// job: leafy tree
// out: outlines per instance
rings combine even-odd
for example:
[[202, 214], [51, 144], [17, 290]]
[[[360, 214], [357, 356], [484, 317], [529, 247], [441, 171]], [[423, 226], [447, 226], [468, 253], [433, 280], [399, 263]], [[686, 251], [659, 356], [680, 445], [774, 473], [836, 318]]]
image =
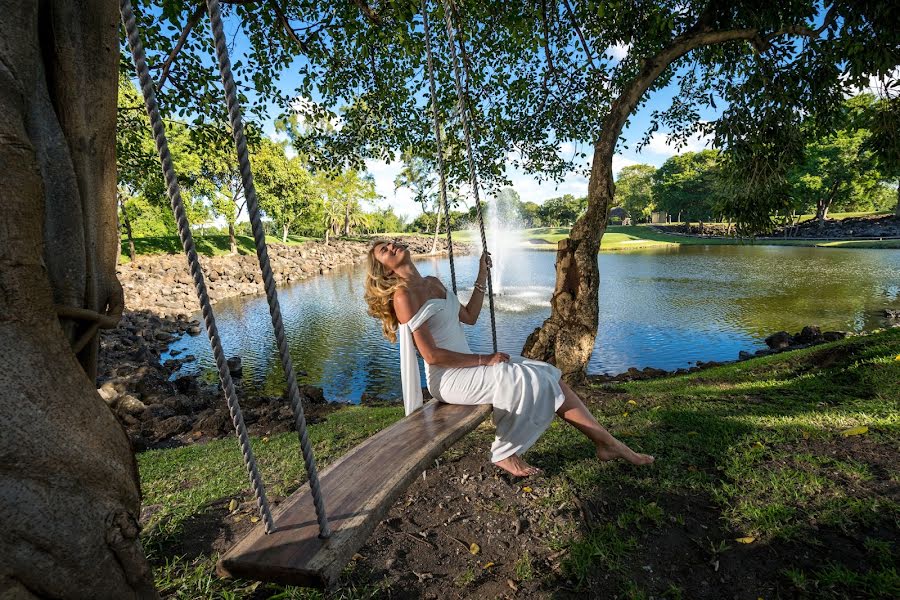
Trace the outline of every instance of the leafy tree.
[[287, 241], [291, 228], [298, 224], [304, 216], [314, 212], [316, 205], [322, 201], [312, 176], [298, 158], [288, 158], [282, 146], [269, 140], [263, 140], [255, 157], [256, 185], [259, 198], [260, 209], [280, 228], [283, 243]]
[[393, 207], [388, 207], [374, 210], [369, 216], [368, 227], [369, 231], [375, 233], [387, 233], [402, 232], [406, 226], [405, 221], [403, 217], [395, 213]]
[[886, 85], [884, 91], [885, 96], [876, 100], [864, 114], [863, 126], [870, 131], [870, 136], [864, 143], [864, 149], [872, 152], [873, 158], [877, 161], [878, 168], [886, 180], [893, 180], [896, 186], [896, 202], [894, 210], [895, 217], [900, 218], [900, 92], [895, 88], [890, 90]]
[[614, 200], [617, 205], [623, 207], [634, 221], [644, 221], [649, 218], [655, 206], [652, 187], [653, 183], [653, 177], [657, 169], [651, 165], [643, 164], [625, 166], [620, 172], [616, 185]]
[[576, 198], [570, 194], [549, 199], [542, 203], [540, 213], [541, 219], [545, 226], [556, 227], [571, 227], [583, 213], [586, 207], [587, 202], [587, 198]]
[[543, 224], [541, 217], [541, 207], [536, 202], [528, 201], [521, 204], [521, 213], [524, 227], [529, 228], [541, 227]]
[[719, 193], [717, 166], [718, 152], [714, 150], [706, 150], [699, 152], [689, 152], [669, 158], [652, 176], [652, 192], [657, 209], [664, 210], [673, 215], [679, 215], [679, 220], [711, 220], [717, 211], [717, 201]]
[[323, 172], [317, 180], [325, 195], [325, 209], [323, 217], [325, 221], [325, 242], [328, 243], [330, 234], [349, 236], [357, 229], [363, 229], [369, 227], [369, 216], [364, 209], [365, 205], [373, 203], [378, 197], [372, 176], [354, 168], [350, 168], [340, 171]]

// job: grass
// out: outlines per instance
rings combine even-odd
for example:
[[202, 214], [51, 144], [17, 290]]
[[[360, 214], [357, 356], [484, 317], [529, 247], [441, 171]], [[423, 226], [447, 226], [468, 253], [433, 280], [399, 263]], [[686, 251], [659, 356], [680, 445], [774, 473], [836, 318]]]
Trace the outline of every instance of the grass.
[[[890, 491], [900, 480], [900, 329], [875, 335], [728, 365], [684, 376], [595, 389], [603, 401], [593, 407], [600, 421], [624, 441], [659, 458], [651, 470], [573, 458], [590, 454], [590, 447], [568, 428], [555, 423], [532, 452], [532, 460], [551, 474], [550, 486], [567, 485], [583, 504], [609, 502], [601, 524], [571, 534], [568, 574], [588, 587], [598, 571], [623, 572], [622, 581], [627, 581], [630, 559], [648, 560], [660, 534], [683, 531], [684, 517], [699, 518], [690, 504], [707, 504], [715, 509], [721, 531], [713, 533], [707, 554], [749, 555], [760, 548], [800, 545], [822, 556], [815, 566], [785, 560], [784, 569], [793, 569], [790, 579], [807, 581], [792, 592], [843, 598], [850, 589], [864, 590], [860, 597], [897, 597], [900, 581], [894, 566], [898, 558], [896, 544], [878, 538], [866, 542], [873, 558], [863, 568], [828, 548], [830, 531], [863, 542], [871, 531], [896, 531], [900, 516], [900, 502]], [[865, 435], [845, 437], [840, 432], [863, 425], [869, 428]], [[605, 490], [623, 490], [610, 497]]]
[[[839, 240], [826, 242], [802, 239], [766, 239], [752, 240], [736, 238], [705, 238], [675, 235], [661, 232], [645, 225], [609, 226], [601, 241], [601, 251], [617, 251], [637, 249], [676, 247], [686, 245], [765, 245], [788, 246], [863, 248], [900, 249], [900, 240]], [[568, 236], [569, 228], [539, 228], [524, 231], [524, 241], [528, 248], [555, 250], [558, 242]]]
[[[881, 333], [722, 366], [682, 376], [609, 386], [593, 384], [581, 389], [595, 415], [617, 438], [659, 459], [650, 469], [593, 460], [591, 445], [575, 431], [556, 420], [527, 456], [529, 461], [545, 470], [547, 495], [533, 499], [549, 512], [564, 503], [583, 507], [581, 515], [552, 530], [551, 550], [565, 549], [562, 575], [584, 589], [601, 589], [622, 597], [695, 597], [697, 579], [667, 580], [668, 565], [686, 561], [684, 546], [707, 557], [702, 564], [735, 564], [750, 574], [764, 567], [774, 571], [754, 575], [759, 585], [777, 585], [781, 597], [849, 597], [892, 598], [900, 596], [898, 532], [900, 505], [895, 492], [900, 476], [900, 328]], [[138, 455], [145, 507], [154, 512], [141, 536], [156, 568], [157, 584], [168, 596], [182, 598], [223, 598], [249, 596], [250, 582], [216, 579], [212, 572], [216, 556], [204, 554], [192, 559], [181, 556], [176, 541], [195, 530], [207, 514], [224, 511], [232, 519], [252, 519], [256, 515], [236, 443], [231, 439]], [[310, 434], [319, 464], [326, 465], [363, 439], [401, 417], [401, 407], [352, 407], [332, 413], [325, 422], [312, 425]], [[293, 433], [253, 442], [271, 496], [287, 495], [300, 484], [302, 468]], [[525, 554], [513, 568], [518, 580], [547, 579], [544, 585], [557, 585], [554, 573], [534, 570], [532, 556]], [[264, 589], [285, 598], [318, 598], [316, 591], [270, 586]], [[370, 587], [341, 589], [343, 597], [370, 597], [379, 593], [376, 583]], [[866, 425], [866, 434], [845, 437], [842, 431]], [[466, 572], [455, 583], [462, 588], [472, 583]], [[779, 559], [759, 560], [774, 553]]]
[[[143, 256], [165, 254], [179, 254], [183, 252], [180, 240], [177, 236], [160, 236], [158, 237], [142, 237], [134, 238], [135, 251], [138, 257]], [[228, 235], [194, 235], [194, 241], [198, 254], [205, 256], [218, 256], [230, 253], [230, 243]], [[237, 235], [236, 239], [237, 251], [241, 254], [256, 254], [252, 236]], [[287, 245], [293, 245], [315, 240], [316, 238], [300, 236], [288, 236]], [[130, 258], [127, 237], [123, 237], [120, 262], [129, 262]], [[283, 243], [281, 237], [267, 236], [265, 241], [269, 244]]]

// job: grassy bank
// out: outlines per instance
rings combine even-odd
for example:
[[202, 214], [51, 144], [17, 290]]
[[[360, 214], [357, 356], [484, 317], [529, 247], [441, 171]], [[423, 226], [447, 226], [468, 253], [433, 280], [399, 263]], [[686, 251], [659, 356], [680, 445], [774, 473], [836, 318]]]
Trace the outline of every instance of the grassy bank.
[[[177, 236], [161, 236], [157, 237], [140, 237], [134, 239], [135, 251], [138, 257], [163, 254], [181, 254], [183, 251], [180, 240]], [[216, 256], [230, 254], [230, 237], [226, 235], [200, 235], [194, 234], [194, 241], [198, 254], [205, 256]], [[241, 254], [256, 254], [252, 236], [238, 235], [236, 239], [237, 251]], [[130, 261], [128, 240], [124, 236], [121, 242], [122, 246], [120, 262], [126, 262]], [[315, 240], [315, 238], [300, 236], [289, 236], [286, 244], [293, 245]], [[280, 237], [266, 236], [267, 243], [283, 243]]]
[[[705, 238], [667, 234], [644, 225], [634, 226], [609, 226], [602, 239], [601, 251], [616, 251], [636, 249], [674, 247], [684, 245], [764, 245], [787, 246], [860, 248], [872, 248], [893, 249], [900, 248], [900, 240], [841, 240], [829, 241], [797, 239], [765, 239], [753, 240], [734, 238]], [[568, 236], [569, 228], [537, 228], [524, 231], [523, 245], [534, 249], [555, 250], [558, 241]]]
[[[367, 562], [380, 548], [364, 548], [345, 576], [342, 598], [446, 590], [465, 596], [527, 586], [539, 595], [578, 594], [601, 588], [608, 597], [648, 598], [731, 597], [896, 598], [900, 593], [898, 537], [900, 533], [900, 329], [715, 368], [688, 375], [615, 386], [584, 386], [580, 391], [601, 423], [628, 443], [659, 458], [651, 469], [595, 461], [589, 443], [557, 420], [526, 457], [545, 470], [546, 476], [503, 486], [499, 495], [465, 477], [472, 490], [446, 510], [481, 507], [486, 513], [528, 509], [547, 517], [530, 521], [526, 562], [492, 559], [487, 543], [478, 557], [462, 551], [442, 561], [459, 571], [449, 579], [415, 577], [401, 562], [383, 572]], [[212, 572], [216, 553], [228, 545], [222, 534], [257, 518], [235, 442], [230, 440], [138, 455], [147, 521], [142, 537], [155, 566], [158, 586], [169, 597], [194, 598], [252, 597], [317, 598], [317, 592], [216, 579]], [[326, 464], [372, 433], [401, 417], [401, 408], [354, 408], [338, 411], [310, 429], [319, 464]], [[293, 433], [254, 441], [262, 469], [275, 500], [297, 487], [302, 470]], [[441, 459], [450, 466], [430, 473], [429, 481], [458, 477], [466, 462], [479, 466], [493, 432], [486, 424]], [[446, 488], [424, 482], [416, 488], [417, 501], [406, 509], [429, 514], [446, 498]], [[421, 554], [423, 543], [397, 535], [394, 540]], [[485, 534], [473, 523], [472, 540]], [[508, 544], [522, 544], [511, 529]]]

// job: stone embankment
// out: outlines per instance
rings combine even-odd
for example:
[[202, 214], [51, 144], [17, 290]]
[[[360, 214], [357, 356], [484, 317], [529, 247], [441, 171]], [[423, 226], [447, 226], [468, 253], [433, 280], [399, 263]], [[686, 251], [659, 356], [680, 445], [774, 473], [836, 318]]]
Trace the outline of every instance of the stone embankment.
[[[126, 264], [119, 268], [119, 277], [125, 291], [125, 312], [118, 328], [102, 332], [98, 392], [128, 432], [136, 451], [177, 445], [230, 435], [232, 423], [218, 383], [205, 383], [197, 376], [185, 376], [172, 380], [173, 374], [184, 364], [194, 360], [193, 356], [180, 356], [161, 362], [160, 357], [178, 336], [202, 334], [202, 324], [190, 318], [199, 308], [185, 258], [181, 255], [142, 256], [135, 265]], [[281, 286], [326, 273], [339, 266], [357, 263], [365, 259], [369, 244], [362, 242], [333, 241], [329, 245], [313, 242], [300, 245], [269, 245], [269, 255], [276, 281]], [[229, 297], [264, 294], [263, 284], [256, 257], [236, 255], [201, 259], [212, 302]], [[234, 378], [244, 417], [252, 435], [267, 435], [292, 429], [294, 421], [288, 400], [284, 397], [254, 396], [243, 392], [240, 378]], [[301, 394], [308, 421], [314, 422], [339, 406], [327, 402], [320, 388], [302, 385]], [[401, 238], [415, 255], [431, 251], [431, 239], [410, 236]], [[454, 244], [455, 253], [465, 254], [471, 250], [468, 246]], [[442, 253], [445, 247], [442, 239], [438, 247]]]
[[[183, 255], [140, 256], [137, 262], [121, 265], [118, 270], [119, 279], [124, 288], [126, 309], [133, 311], [144, 311], [168, 318], [185, 318], [199, 310], [192, 280]], [[366, 257], [368, 242], [333, 241], [326, 245], [320, 241], [294, 245], [271, 244], [267, 249], [276, 283], [280, 286], [295, 283], [314, 276], [327, 273], [337, 267], [361, 262]], [[264, 294], [264, 287], [256, 255], [229, 255], [214, 257], [202, 257], [201, 261], [210, 297], [213, 303], [228, 297]], [[401, 238], [414, 254], [423, 254], [431, 251], [431, 239], [409, 236]], [[438, 247], [439, 252], [445, 251], [446, 241], [440, 238]], [[460, 244], [456, 252], [466, 253], [468, 247]]]

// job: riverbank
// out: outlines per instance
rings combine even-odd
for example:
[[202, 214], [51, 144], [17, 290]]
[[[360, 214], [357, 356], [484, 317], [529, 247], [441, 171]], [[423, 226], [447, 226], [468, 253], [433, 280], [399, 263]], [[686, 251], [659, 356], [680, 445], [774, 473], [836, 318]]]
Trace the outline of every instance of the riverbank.
[[[806, 223], [801, 227], [802, 237], [779, 237], [740, 238], [715, 235], [717, 228], [712, 228], [713, 234], [683, 233], [680, 225], [659, 225], [609, 226], [601, 241], [601, 251], [617, 251], [658, 248], [673, 248], [684, 245], [742, 245], [791, 246], [837, 248], [900, 249], [900, 218], [885, 216], [878, 219], [885, 222], [876, 229], [869, 222], [873, 219], [857, 219], [843, 226], [833, 225], [818, 237], [813, 236], [817, 228], [812, 224]], [[536, 228], [522, 231], [522, 247], [541, 250], [556, 250], [558, 242], [569, 235], [569, 228]], [[880, 232], [883, 238], [895, 239], [878, 239]], [[725, 224], [720, 224], [724, 232]], [[864, 223], [855, 224], [857, 220]]]
[[[165, 254], [156, 256], [143, 256], [136, 264], [119, 265], [118, 274], [124, 290], [126, 310], [118, 328], [101, 332], [98, 390], [128, 433], [136, 451], [196, 443], [230, 435], [232, 424], [217, 381], [206, 381], [196, 376], [185, 376], [170, 382], [171, 377], [184, 364], [196, 359], [190, 355], [176, 355], [163, 362], [159, 359], [173, 340], [185, 335], [204, 335], [202, 325], [190, 316], [200, 311], [184, 255]], [[318, 241], [290, 245], [270, 244], [269, 254], [276, 283], [286, 285], [327, 273], [340, 266], [354, 264], [365, 259], [368, 246], [366, 241], [333, 240], [328, 246]], [[264, 290], [255, 255], [205, 256], [201, 260], [212, 304], [227, 297], [264, 294]], [[255, 435], [270, 435], [291, 430], [294, 421], [287, 399], [244, 392], [240, 376], [235, 383], [250, 432]], [[321, 388], [302, 385], [301, 396], [308, 420], [315, 422], [340, 407], [339, 403], [326, 402]], [[431, 250], [431, 239], [423, 236], [401, 237], [415, 255], [424, 255]], [[471, 249], [461, 244], [455, 252], [466, 253]], [[445, 244], [441, 239], [438, 248], [443, 253]]]
[[[513, 482], [485, 462], [493, 431], [488, 422], [443, 455], [398, 501], [342, 576], [339, 593], [346, 596], [400, 595], [427, 598], [468, 597], [580, 597], [600, 588], [607, 597], [769, 598], [773, 597], [894, 598], [900, 591], [898, 535], [900, 459], [900, 329], [674, 376], [622, 384], [592, 380], [578, 390], [600, 422], [632, 446], [658, 457], [649, 469], [598, 462], [581, 436], [557, 420], [526, 457], [545, 472], [543, 476]], [[138, 456], [144, 499], [142, 540], [154, 564], [157, 584], [164, 595], [175, 597], [320, 597], [314, 592], [215, 578], [215, 557], [255, 524], [254, 505], [235, 441], [229, 438], [183, 448], [146, 452]], [[402, 417], [402, 407], [347, 407], [311, 426], [310, 436], [320, 465], [331, 463], [357, 443]], [[304, 478], [293, 433], [257, 438], [254, 446], [275, 503], [295, 489]]]

